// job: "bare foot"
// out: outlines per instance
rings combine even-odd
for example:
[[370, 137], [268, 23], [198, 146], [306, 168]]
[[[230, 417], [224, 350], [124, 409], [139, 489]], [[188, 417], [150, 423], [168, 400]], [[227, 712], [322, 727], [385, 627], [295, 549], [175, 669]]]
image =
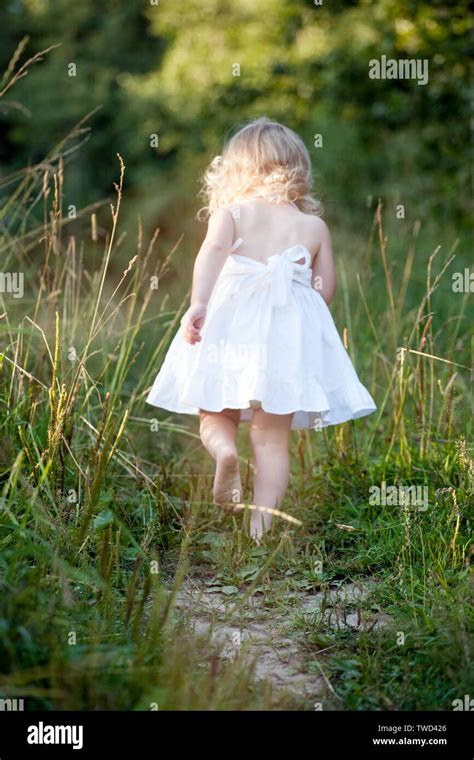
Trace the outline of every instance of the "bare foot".
[[241, 511], [232, 509], [232, 504], [236, 504], [242, 502], [242, 489], [240, 475], [238, 455], [234, 450], [231, 449], [221, 450], [216, 460], [216, 468], [213, 489], [213, 494], [216, 505], [231, 509], [231, 511]]
[[260, 546], [262, 541], [263, 536], [270, 527], [270, 522], [266, 523], [264, 515], [257, 509], [252, 511], [250, 525], [250, 537], [253, 539], [257, 546]]
[[258, 535], [257, 533], [251, 533], [250, 536], [251, 538], [254, 542], [257, 547], [260, 547], [262, 543], [262, 535]]

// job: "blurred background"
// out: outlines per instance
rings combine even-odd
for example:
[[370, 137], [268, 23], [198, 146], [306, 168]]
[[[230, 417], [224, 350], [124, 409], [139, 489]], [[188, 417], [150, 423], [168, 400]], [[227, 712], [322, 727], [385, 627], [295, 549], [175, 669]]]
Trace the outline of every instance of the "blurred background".
[[[89, 0], [5, 0], [0, 11], [0, 70], [4, 72], [19, 41], [28, 34], [27, 55], [31, 55], [53, 45], [60, 45], [3, 100], [0, 111], [0, 163], [3, 174], [40, 160], [82, 120], [89, 131], [70, 138], [69, 149], [81, 142], [82, 146], [68, 156], [64, 199], [78, 208], [107, 197], [117, 176], [116, 152], [125, 158], [128, 212], [134, 217], [137, 207], [147, 226], [159, 222], [163, 236], [184, 232], [202, 235], [204, 231], [191, 220], [200, 204], [196, 197], [199, 176], [233, 127], [258, 114], [280, 120], [301, 134], [313, 158], [317, 186], [330, 220], [342, 225], [348, 216], [356, 234], [365, 221], [368, 197], [380, 197], [392, 204], [404, 203], [410, 216], [445, 225], [464, 221], [469, 199], [468, 120], [468, 3], [409, 0], [334, 0], [317, 6], [310, 0], [241, 0], [238, 4], [221, 0], [189, 0], [185, 3], [107, 0], [99, 4]], [[412, 80], [369, 79], [368, 62], [383, 55], [389, 58], [429, 58], [429, 83], [423, 87]], [[314, 135], [322, 134], [322, 147], [314, 147]]]

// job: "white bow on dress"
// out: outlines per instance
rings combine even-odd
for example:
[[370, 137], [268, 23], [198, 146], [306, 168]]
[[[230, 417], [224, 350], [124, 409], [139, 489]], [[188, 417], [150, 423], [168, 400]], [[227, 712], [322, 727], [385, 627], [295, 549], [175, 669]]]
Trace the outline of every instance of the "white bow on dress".
[[[280, 254], [272, 255], [265, 263], [257, 261], [248, 257], [233, 254], [229, 265], [222, 274], [233, 276], [240, 275], [242, 280], [237, 282], [230, 295], [235, 295], [243, 290], [247, 293], [268, 287], [270, 291], [270, 302], [273, 307], [284, 307], [288, 302], [294, 281], [311, 288], [311, 272], [309, 265], [311, 258], [309, 251], [301, 244], [287, 249]], [[299, 262], [303, 257], [304, 263]]]

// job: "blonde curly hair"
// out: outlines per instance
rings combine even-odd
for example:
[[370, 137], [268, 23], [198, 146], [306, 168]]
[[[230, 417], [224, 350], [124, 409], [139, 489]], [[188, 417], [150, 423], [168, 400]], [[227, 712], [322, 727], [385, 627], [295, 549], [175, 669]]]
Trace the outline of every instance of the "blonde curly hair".
[[274, 203], [294, 202], [302, 212], [318, 216], [322, 215], [322, 206], [312, 193], [313, 182], [310, 156], [303, 142], [295, 132], [282, 124], [272, 121], [265, 117], [260, 117], [247, 123], [234, 134], [226, 144], [222, 154], [215, 157], [208, 168], [202, 180], [201, 194], [207, 204], [198, 211], [198, 219], [206, 219], [219, 207], [229, 205], [254, 197], [262, 197]]

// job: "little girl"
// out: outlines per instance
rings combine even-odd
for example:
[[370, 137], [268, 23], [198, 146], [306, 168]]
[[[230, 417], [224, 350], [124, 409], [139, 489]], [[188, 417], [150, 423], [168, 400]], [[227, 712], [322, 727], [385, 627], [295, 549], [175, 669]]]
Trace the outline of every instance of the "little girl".
[[[208, 230], [194, 265], [191, 301], [146, 402], [174, 412], [200, 415], [201, 442], [216, 461], [213, 495], [216, 504], [227, 508], [243, 501], [236, 438], [239, 421], [249, 421], [254, 464], [254, 506], [270, 508], [281, 508], [289, 478], [289, 446], [290, 429], [318, 429], [369, 414], [376, 409], [373, 399], [360, 381], [344, 348], [327, 306], [335, 294], [336, 282], [329, 229], [319, 216], [322, 208], [312, 194], [311, 160], [304, 144], [290, 128], [262, 117], [243, 126], [228, 142], [222, 154], [213, 160], [204, 178], [204, 192], [207, 199]], [[271, 523], [271, 511], [251, 511], [250, 531], [257, 542]]]

